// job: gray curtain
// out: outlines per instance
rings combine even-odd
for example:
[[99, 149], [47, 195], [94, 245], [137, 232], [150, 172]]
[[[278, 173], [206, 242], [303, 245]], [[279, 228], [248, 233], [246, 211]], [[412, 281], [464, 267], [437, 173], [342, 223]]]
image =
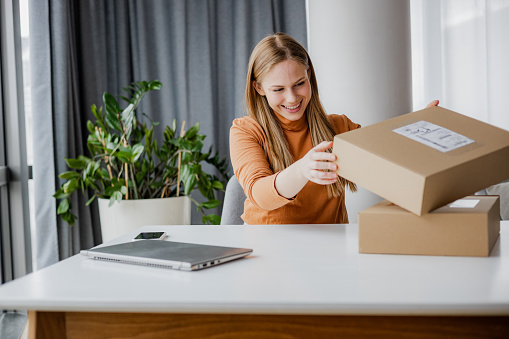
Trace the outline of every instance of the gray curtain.
[[[34, 138], [34, 161], [33, 172], [35, 185], [37, 266], [41, 268], [101, 242], [97, 206], [84, 207], [87, 197], [77, 196], [73, 202], [78, 218], [76, 224], [71, 228], [56, 217], [56, 203], [52, 196], [60, 182], [57, 175], [65, 170], [64, 158], [76, 156], [85, 152], [87, 132], [85, 122], [93, 117], [89, 109], [92, 104], [100, 105], [102, 93], [106, 91], [116, 96], [126, 94], [120, 89], [133, 81], [159, 79], [163, 84], [162, 90], [148, 95], [138, 112], [144, 112], [163, 126], [171, 123], [175, 117], [180, 124], [185, 119], [187, 126], [200, 122], [200, 132], [206, 135], [205, 149], [211, 145], [223, 156], [229, 157], [229, 129], [234, 118], [244, 115], [243, 96], [247, 63], [251, 51], [255, 44], [266, 35], [281, 31], [289, 33], [306, 47], [306, 23], [305, 0], [181, 0], [177, 1], [135, 0], [30, 0], [31, 65]], [[193, 215], [192, 224], [202, 223], [200, 215]]]

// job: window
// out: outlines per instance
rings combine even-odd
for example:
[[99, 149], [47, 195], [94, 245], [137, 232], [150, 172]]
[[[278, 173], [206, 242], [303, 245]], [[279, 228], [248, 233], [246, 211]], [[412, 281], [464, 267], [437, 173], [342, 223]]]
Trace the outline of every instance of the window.
[[24, 275], [31, 271], [32, 267], [28, 191], [28, 176], [29, 172], [27, 162], [25, 121], [24, 110], [20, 23], [20, 0], [5, 0], [0, 2], [0, 136], [0, 278], [2, 283]]

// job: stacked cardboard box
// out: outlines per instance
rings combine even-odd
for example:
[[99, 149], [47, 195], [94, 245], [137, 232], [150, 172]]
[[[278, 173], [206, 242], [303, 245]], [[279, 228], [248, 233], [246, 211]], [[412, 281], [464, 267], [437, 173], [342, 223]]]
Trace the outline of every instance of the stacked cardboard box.
[[[468, 197], [452, 206], [448, 204], [509, 178], [509, 132], [493, 126], [440, 107], [433, 107], [407, 114], [356, 130], [335, 136], [333, 152], [337, 155], [338, 174], [388, 200], [359, 212], [359, 248], [362, 253], [395, 253], [441, 255], [487, 256], [497, 240], [500, 226], [499, 219], [492, 216], [499, 211], [500, 199], [491, 197]], [[487, 236], [480, 237], [480, 231]], [[483, 248], [488, 250], [481, 251], [476, 248]], [[457, 226], [445, 227], [453, 224]]]

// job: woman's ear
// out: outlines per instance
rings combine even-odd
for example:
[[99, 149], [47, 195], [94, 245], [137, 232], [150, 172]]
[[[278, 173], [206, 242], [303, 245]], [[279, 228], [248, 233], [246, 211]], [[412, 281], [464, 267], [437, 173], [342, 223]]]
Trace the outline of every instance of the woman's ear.
[[264, 96], [265, 96], [265, 93], [262, 87], [255, 81], [253, 81], [253, 86], [258, 93], [259, 95]]

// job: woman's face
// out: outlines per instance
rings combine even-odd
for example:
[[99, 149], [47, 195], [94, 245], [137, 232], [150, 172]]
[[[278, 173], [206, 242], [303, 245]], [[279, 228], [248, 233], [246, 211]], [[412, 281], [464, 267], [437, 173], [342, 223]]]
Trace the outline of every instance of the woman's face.
[[303, 116], [311, 97], [311, 86], [309, 80], [308, 71], [307, 67], [293, 60], [285, 60], [273, 66], [263, 78], [260, 84], [253, 82], [253, 85], [259, 94], [266, 97], [269, 104], [273, 111], [291, 121], [297, 121]]

